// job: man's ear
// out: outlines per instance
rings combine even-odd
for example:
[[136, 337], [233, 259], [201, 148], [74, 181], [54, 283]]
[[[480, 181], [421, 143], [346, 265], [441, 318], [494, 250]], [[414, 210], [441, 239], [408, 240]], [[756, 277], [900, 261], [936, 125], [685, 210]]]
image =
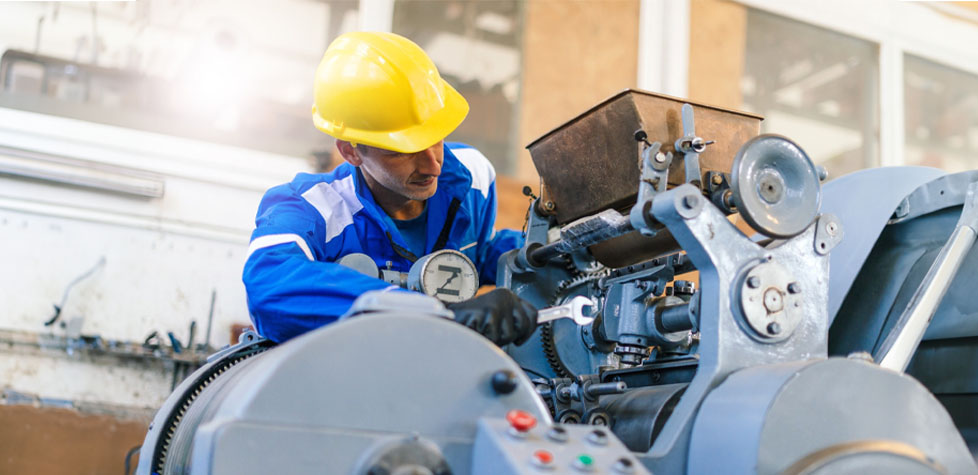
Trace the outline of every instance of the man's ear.
[[351, 142], [339, 140], [336, 140], [337, 149], [344, 160], [354, 166], [359, 166], [362, 164], [362, 160], [355, 146]]

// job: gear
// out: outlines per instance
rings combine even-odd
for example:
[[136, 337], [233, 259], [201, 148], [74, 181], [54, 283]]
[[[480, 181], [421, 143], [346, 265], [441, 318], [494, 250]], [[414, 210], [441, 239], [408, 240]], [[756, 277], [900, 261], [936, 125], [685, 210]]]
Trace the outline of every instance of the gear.
[[[541, 325], [539, 335], [546, 360], [557, 377], [575, 377], [573, 373], [560, 358], [554, 334], [554, 328], [555, 320]], [[609, 271], [605, 268], [596, 272], [584, 274], [579, 273], [573, 277], [562, 281], [557, 284], [555, 292], [550, 302], [551, 306], [560, 304], [565, 298], [569, 296], [568, 292], [582, 285], [590, 283], [608, 275]], [[573, 264], [568, 264], [569, 269], [577, 269]]]
[[215, 362], [199, 375], [195, 374], [196, 378], [194, 384], [187, 389], [183, 396], [178, 409], [169, 416], [160, 432], [161, 436], [154, 452], [153, 462], [151, 466], [155, 468], [155, 473], [164, 473], [169, 452], [173, 444], [177, 429], [185, 417], [192, 404], [196, 401], [203, 391], [220, 376], [243, 361], [266, 351], [275, 345], [271, 340], [259, 340], [240, 349]]

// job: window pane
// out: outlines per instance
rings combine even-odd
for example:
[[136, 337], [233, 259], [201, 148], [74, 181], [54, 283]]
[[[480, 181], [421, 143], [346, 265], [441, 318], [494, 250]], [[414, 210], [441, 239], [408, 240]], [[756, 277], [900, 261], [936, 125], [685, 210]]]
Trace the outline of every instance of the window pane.
[[393, 31], [408, 37], [420, 45], [436, 64], [441, 75], [466, 98], [470, 106], [469, 115], [463, 123], [448, 139], [467, 143], [480, 149], [492, 162], [498, 173], [511, 174], [515, 172], [515, 153], [517, 149], [517, 117], [520, 91], [522, 2], [517, 0], [475, 1], [444, 0], [398, 0], [395, 4], [393, 19]]
[[748, 13], [744, 70], [741, 85], [743, 108], [763, 115], [762, 132], [782, 134], [798, 142], [816, 163], [826, 167], [831, 178], [862, 168], [879, 164], [878, 73], [878, 47], [873, 43], [757, 10], [751, 9]]
[[148, 0], [137, 2], [0, 2], [0, 44], [6, 45], [0, 69], [0, 107], [8, 107], [297, 156], [309, 156], [314, 151], [331, 149], [333, 140], [313, 127], [310, 114], [313, 73], [331, 39], [356, 27], [358, 0], [257, 2], [170, 0]]
[[905, 83], [904, 95], [905, 107], [905, 159], [907, 164], [937, 167], [952, 172], [978, 168], [978, 76], [936, 63], [911, 55], [904, 55]]

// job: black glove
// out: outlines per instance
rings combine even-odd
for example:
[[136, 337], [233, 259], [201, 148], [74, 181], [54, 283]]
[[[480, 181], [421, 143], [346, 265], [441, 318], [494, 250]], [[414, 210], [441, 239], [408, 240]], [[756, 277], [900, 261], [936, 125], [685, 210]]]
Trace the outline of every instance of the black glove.
[[535, 307], [506, 288], [498, 288], [483, 295], [462, 302], [446, 304], [448, 308], [455, 313], [455, 321], [481, 334], [498, 345], [502, 346], [511, 342], [520, 345], [527, 341], [536, 329], [538, 312]]

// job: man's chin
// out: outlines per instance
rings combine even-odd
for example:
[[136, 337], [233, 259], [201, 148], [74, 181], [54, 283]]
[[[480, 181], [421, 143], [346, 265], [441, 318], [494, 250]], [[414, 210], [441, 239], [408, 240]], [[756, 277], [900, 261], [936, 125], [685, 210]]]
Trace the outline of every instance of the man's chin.
[[431, 185], [425, 188], [415, 187], [406, 194], [409, 198], [415, 200], [422, 201], [426, 200], [430, 198], [436, 193], [437, 189], [437, 181]]

